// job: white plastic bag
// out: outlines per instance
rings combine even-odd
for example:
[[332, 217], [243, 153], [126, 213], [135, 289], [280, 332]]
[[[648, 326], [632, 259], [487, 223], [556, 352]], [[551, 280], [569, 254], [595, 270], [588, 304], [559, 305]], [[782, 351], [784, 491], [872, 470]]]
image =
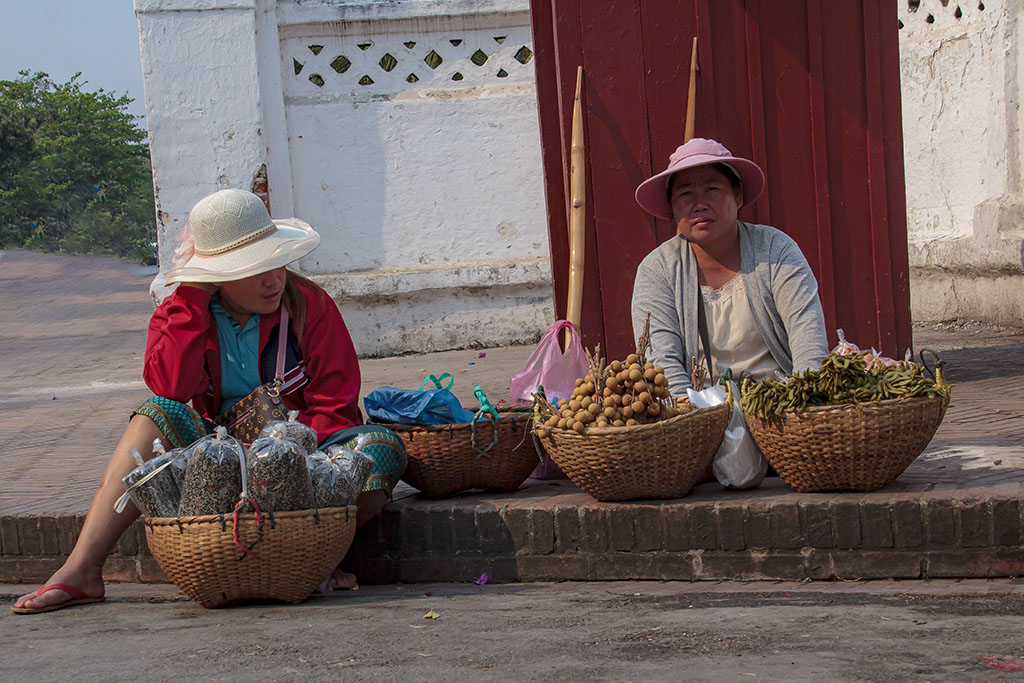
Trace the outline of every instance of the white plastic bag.
[[[724, 486], [736, 489], [756, 488], [762, 482], [767, 470], [767, 462], [754, 441], [747, 428], [739, 400], [740, 392], [735, 382], [730, 382], [732, 391], [733, 405], [731, 418], [724, 435], [722, 443], [714, 458], [712, 466], [714, 477]], [[687, 388], [688, 399], [693, 407], [700, 408], [723, 404], [726, 399], [726, 391], [722, 385], [717, 385], [698, 392]]]

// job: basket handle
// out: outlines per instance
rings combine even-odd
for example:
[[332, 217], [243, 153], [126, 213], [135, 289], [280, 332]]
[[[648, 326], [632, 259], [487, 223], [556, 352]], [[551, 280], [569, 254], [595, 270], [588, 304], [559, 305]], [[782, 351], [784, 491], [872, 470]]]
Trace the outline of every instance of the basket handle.
[[[921, 348], [918, 354], [925, 372], [934, 379], [938, 380], [937, 374], [941, 375], [945, 363], [937, 353], [937, 352], [930, 348]], [[934, 371], [930, 368], [928, 366], [925, 356], [926, 353], [931, 354], [934, 360], [933, 365], [935, 369]]]

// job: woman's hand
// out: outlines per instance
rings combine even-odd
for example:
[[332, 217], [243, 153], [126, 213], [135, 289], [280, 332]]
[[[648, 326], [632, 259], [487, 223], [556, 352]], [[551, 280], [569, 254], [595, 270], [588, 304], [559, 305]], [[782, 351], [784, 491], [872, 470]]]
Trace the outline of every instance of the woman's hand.
[[211, 295], [215, 294], [218, 290], [219, 286], [213, 283], [195, 282], [180, 282], [181, 286], [193, 287], [205, 291]]

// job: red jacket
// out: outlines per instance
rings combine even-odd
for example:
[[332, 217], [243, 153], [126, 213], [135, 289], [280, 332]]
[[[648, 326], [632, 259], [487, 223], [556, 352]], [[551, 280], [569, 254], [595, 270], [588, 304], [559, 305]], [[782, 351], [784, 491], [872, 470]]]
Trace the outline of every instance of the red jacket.
[[[302, 343], [297, 345], [302, 357], [286, 364], [285, 384], [281, 392], [288, 408], [299, 411], [299, 420], [316, 430], [320, 441], [339, 430], [363, 423], [358, 402], [361, 381], [357, 358], [352, 341], [336, 305], [325, 291], [298, 285], [306, 297], [307, 314]], [[221, 397], [220, 351], [216, 326], [209, 308], [211, 295], [197, 287], [179, 286], [155, 311], [149, 323], [143, 374], [146, 384], [156, 395], [192, 405], [199, 413], [211, 420], [220, 413]], [[275, 347], [280, 314], [280, 310], [260, 318], [259, 354], [261, 382], [272, 381], [276, 357], [265, 359], [265, 351], [272, 339]]]

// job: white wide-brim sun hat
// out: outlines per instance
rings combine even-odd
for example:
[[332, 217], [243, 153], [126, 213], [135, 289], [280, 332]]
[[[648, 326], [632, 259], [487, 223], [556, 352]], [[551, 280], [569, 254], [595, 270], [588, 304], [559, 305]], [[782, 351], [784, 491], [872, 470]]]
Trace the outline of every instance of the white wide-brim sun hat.
[[319, 245], [320, 236], [309, 224], [298, 219], [271, 219], [263, 201], [256, 194], [236, 189], [220, 190], [199, 201], [191, 211], [188, 221], [176, 241], [174, 263], [166, 275], [166, 283], [195, 282], [212, 283], [238, 280], [282, 267], [309, 254]]

